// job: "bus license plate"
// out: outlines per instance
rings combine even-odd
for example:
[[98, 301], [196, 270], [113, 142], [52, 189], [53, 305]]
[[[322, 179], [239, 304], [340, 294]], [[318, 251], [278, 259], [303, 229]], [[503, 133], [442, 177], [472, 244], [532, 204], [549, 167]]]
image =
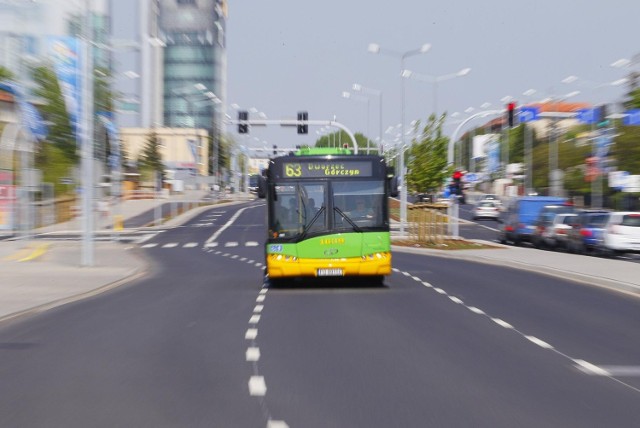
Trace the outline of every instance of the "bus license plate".
[[317, 274], [317, 276], [343, 276], [343, 269], [339, 268], [326, 268], [324, 269], [318, 269]]

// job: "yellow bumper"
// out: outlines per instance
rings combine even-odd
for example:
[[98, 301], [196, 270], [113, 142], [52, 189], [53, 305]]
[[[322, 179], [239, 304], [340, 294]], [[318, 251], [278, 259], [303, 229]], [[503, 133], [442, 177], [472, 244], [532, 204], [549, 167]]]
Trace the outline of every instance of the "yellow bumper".
[[278, 254], [271, 254], [267, 256], [267, 271], [270, 278], [297, 277], [317, 277], [319, 269], [342, 269], [343, 276], [368, 276], [387, 275], [391, 274], [391, 252], [380, 252], [363, 257], [351, 258], [327, 259], [299, 259], [295, 257], [286, 256]]

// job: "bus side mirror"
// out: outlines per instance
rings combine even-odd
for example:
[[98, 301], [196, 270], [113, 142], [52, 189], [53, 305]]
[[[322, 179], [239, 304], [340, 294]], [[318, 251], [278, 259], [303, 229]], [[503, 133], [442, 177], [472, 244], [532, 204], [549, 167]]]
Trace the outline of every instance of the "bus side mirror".
[[257, 194], [258, 198], [264, 198], [266, 197], [267, 189], [267, 184], [266, 179], [262, 176], [260, 176], [258, 180], [258, 185]]
[[398, 176], [394, 176], [389, 179], [388, 178], [389, 191], [389, 195], [392, 197], [397, 197], [399, 193], [398, 188]]

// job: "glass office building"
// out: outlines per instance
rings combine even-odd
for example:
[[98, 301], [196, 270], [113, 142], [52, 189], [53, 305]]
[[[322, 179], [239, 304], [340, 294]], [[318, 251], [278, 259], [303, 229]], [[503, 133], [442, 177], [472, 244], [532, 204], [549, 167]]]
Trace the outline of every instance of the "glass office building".
[[225, 44], [226, 2], [222, 0], [160, 0], [160, 36], [166, 45], [164, 49], [163, 85], [164, 103], [164, 125], [170, 127], [178, 127], [201, 128], [209, 130], [214, 136], [219, 133], [222, 116], [222, 106], [214, 103], [214, 99], [224, 100], [226, 59]]

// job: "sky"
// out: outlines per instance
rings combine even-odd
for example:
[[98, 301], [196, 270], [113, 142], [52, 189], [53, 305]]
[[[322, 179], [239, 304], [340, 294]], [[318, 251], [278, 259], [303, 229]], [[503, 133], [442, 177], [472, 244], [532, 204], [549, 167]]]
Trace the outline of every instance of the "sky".
[[[503, 97], [510, 96], [519, 104], [536, 101], [550, 96], [558, 98], [577, 90], [581, 92], [569, 100], [596, 104], [621, 102], [627, 88], [602, 85], [624, 77], [631, 69], [614, 68], [610, 64], [622, 58], [630, 59], [640, 52], [640, 39], [637, 28], [640, 17], [640, 0], [613, 0], [606, 2], [578, 0], [532, 0], [528, 1], [480, 0], [330, 0], [318, 1], [284, 0], [230, 0], [227, 27], [228, 84], [227, 105], [237, 104], [243, 110], [257, 109], [271, 119], [295, 119], [297, 111], [309, 111], [309, 120], [336, 120], [351, 129], [377, 139], [380, 132], [380, 98], [373, 91], [368, 96], [346, 99], [341, 94], [346, 91], [356, 94], [351, 87], [355, 83], [382, 93], [382, 133], [401, 122], [401, 53], [414, 50], [427, 43], [432, 46], [428, 52], [406, 58], [404, 68], [425, 77], [405, 80], [405, 131], [412, 120], [426, 120], [433, 111], [461, 114], [445, 123], [444, 132], [450, 137], [468, 108], [478, 112], [483, 104], [490, 103], [489, 109], [504, 109]], [[299, 144], [314, 144], [319, 127], [310, 127], [308, 135], [297, 135], [295, 128], [274, 126], [253, 127], [248, 137], [240, 137], [233, 126], [226, 129], [250, 147], [273, 146], [291, 148]], [[423, 80], [455, 73], [464, 68], [472, 68], [468, 75], [440, 81], [437, 85], [437, 107], [434, 102], [435, 84]], [[383, 51], [377, 55], [368, 52], [369, 43], [378, 43]], [[387, 142], [396, 138], [396, 131], [382, 135]], [[572, 84], [561, 82], [570, 75], [579, 77]], [[522, 95], [529, 88], [537, 91], [531, 96]], [[228, 106], [228, 112], [236, 120], [237, 112]]]

